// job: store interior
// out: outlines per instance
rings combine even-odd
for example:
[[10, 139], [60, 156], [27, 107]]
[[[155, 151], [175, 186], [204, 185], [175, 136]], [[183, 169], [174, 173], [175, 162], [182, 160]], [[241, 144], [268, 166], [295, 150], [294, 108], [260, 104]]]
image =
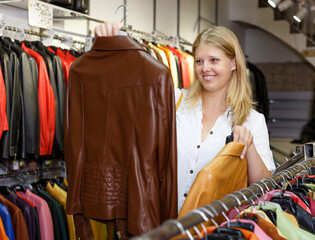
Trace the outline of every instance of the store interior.
[[[90, 50], [94, 40], [94, 28], [104, 21], [114, 21], [121, 22], [123, 30], [136, 39], [152, 40], [189, 52], [196, 37], [202, 30], [212, 25], [220, 25], [230, 28], [238, 38], [248, 63], [255, 67], [262, 75], [265, 86], [264, 99], [259, 99], [262, 112], [265, 115], [270, 137], [270, 146], [277, 167], [303, 151], [305, 143], [315, 141], [315, 38], [313, 34], [315, 30], [315, 3], [311, 1], [292, 0], [284, 9], [279, 7], [280, 1], [273, 0], [274, 7], [266, 0], [105, 0], [81, 0], [79, 4], [75, 5], [76, 0], [63, 1], [53, 0], [42, 1], [36, 0], [0, 0], [0, 36], [23, 41], [40, 41], [46, 46], [55, 46], [66, 49], [76, 51], [78, 55]], [[46, 159], [26, 161], [14, 155], [0, 161], [0, 175], [4, 184], [9, 185], [27, 181], [56, 176], [65, 177], [65, 166], [62, 156], [58, 155], [50, 159]], [[299, 23], [291, 17], [302, 8], [306, 9]], [[188, 225], [199, 223], [201, 218], [195, 214], [193, 221], [183, 222]], [[171, 234], [179, 232], [175, 224], [166, 230], [172, 229]], [[21, 174], [21, 169], [26, 172]], [[278, 177], [276, 181], [282, 180]]]

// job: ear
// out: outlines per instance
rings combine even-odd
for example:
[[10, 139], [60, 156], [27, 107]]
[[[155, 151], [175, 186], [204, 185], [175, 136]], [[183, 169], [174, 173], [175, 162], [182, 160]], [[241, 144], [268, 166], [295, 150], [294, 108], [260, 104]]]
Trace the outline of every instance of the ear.
[[234, 57], [231, 62], [231, 71], [237, 70], [236, 69], [236, 60]]

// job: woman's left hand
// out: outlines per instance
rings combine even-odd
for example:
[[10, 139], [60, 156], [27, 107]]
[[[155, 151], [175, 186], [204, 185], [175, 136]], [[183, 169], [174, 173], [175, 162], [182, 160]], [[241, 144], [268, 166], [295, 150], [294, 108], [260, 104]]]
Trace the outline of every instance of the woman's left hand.
[[253, 135], [252, 135], [250, 130], [243, 126], [237, 125], [234, 126], [233, 135], [233, 141], [245, 144], [245, 146], [241, 154], [240, 158], [243, 159], [247, 152], [247, 151], [253, 142]]

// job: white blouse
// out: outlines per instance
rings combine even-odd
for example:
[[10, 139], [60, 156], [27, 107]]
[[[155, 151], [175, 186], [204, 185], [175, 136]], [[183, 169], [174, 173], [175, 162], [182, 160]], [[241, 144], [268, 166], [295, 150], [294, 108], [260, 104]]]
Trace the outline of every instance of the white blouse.
[[[217, 119], [209, 134], [203, 142], [201, 142], [202, 122], [202, 104], [200, 100], [196, 107], [187, 109], [183, 105], [188, 91], [175, 88], [176, 103], [183, 91], [183, 98], [179, 107], [176, 113], [177, 141], [178, 167], [178, 212], [179, 212], [192, 185], [199, 171], [207, 165], [221, 150], [225, 144], [226, 137], [231, 134], [231, 113], [228, 119], [227, 111]], [[269, 144], [269, 137], [264, 115], [252, 109], [249, 116], [243, 125], [251, 131], [256, 149], [269, 171], [273, 171], [275, 168], [273, 157]]]

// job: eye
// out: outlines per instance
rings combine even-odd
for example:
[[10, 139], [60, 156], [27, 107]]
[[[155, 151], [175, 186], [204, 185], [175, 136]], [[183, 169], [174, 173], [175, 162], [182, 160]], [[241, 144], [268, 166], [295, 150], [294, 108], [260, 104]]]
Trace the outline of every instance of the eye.
[[201, 64], [203, 61], [199, 59], [196, 59], [196, 64]]
[[211, 60], [210, 58], [211, 62], [218, 62], [220, 60], [216, 58], [211, 58]]

